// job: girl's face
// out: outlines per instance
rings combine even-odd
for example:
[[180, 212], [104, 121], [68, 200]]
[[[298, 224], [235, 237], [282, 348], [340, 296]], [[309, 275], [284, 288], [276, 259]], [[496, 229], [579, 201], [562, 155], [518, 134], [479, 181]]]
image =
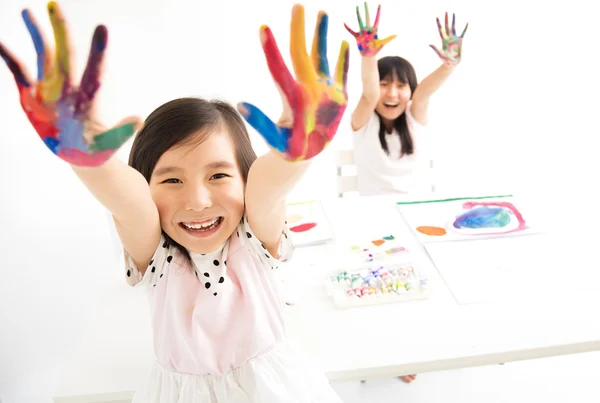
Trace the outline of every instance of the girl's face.
[[412, 93], [410, 87], [407, 83], [400, 81], [395, 73], [394, 75], [381, 79], [380, 84], [380, 98], [376, 108], [376, 111], [385, 119], [389, 121], [393, 121], [398, 118], [401, 114], [405, 112], [407, 104], [411, 98]]
[[220, 128], [209, 134], [202, 143], [182, 146], [167, 150], [159, 159], [151, 176], [150, 185], [152, 197], [158, 208], [162, 229], [175, 241], [190, 251], [197, 253], [210, 253], [222, 246], [235, 230], [244, 213], [244, 182], [236, 161], [232, 140], [224, 128]]

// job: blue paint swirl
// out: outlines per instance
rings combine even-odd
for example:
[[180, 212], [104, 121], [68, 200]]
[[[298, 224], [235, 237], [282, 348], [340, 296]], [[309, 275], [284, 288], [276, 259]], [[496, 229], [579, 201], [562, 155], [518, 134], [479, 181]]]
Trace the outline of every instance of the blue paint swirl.
[[453, 224], [454, 228], [461, 229], [501, 228], [505, 227], [511, 223], [511, 212], [501, 207], [490, 207], [484, 206], [475, 208], [463, 213], [457, 217]]

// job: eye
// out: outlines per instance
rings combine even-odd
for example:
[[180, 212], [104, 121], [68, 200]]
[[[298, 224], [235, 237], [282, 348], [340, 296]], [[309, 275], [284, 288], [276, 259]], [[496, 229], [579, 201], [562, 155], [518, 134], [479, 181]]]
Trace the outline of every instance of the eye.
[[179, 179], [175, 178], [171, 178], [167, 179], [160, 183], [171, 183], [169, 184], [181, 183], [181, 181]]
[[384, 87], [388, 85], [388, 83], [383, 81], [381, 83], [380, 81], [380, 86], [384, 86]]
[[226, 177], [230, 176], [229, 175], [222, 173], [217, 173], [219, 174], [215, 174], [209, 179], [220, 179]]

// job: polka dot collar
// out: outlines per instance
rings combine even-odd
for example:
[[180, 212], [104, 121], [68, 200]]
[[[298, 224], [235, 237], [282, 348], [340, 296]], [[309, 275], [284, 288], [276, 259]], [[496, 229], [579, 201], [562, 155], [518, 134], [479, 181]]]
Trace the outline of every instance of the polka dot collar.
[[227, 242], [218, 249], [212, 252], [206, 254], [202, 254], [193, 252], [189, 252], [194, 268], [196, 276], [203, 285], [206, 290], [212, 292], [214, 296], [218, 296], [218, 292], [219, 286], [225, 282], [226, 276], [227, 264], [226, 259], [228, 250], [229, 242]]

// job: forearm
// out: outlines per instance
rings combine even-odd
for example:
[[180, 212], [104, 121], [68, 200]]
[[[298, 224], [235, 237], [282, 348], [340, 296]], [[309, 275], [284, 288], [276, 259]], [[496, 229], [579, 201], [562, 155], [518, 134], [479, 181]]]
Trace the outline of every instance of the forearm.
[[150, 189], [144, 177], [137, 171], [114, 156], [105, 163], [98, 167], [79, 167], [72, 165], [72, 169], [97, 200], [110, 211], [119, 222], [126, 227], [132, 227], [137, 223], [154, 214], [151, 210], [156, 208], [151, 196]]
[[413, 97], [417, 97], [428, 98], [440, 88], [447, 80], [452, 74], [457, 66], [448, 66], [442, 63], [442, 65], [425, 78], [418, 86]]
[[379, 99], [380, 93], [380, 80], [377, 63], [377, 59], [373, 56], [363, 56], [361, 59], [361, 72], [363, 92], [363, 96], [369, 101], [375, 102]]
[[301, 179], [310, 165], [310, 161], [290, 162], [284, 159], [273, 150], [256, 160], [250, 168], [245, 196], [246, 210], [249, 222], [256, 236], [274, 256], [278, 253], [278, 247], [286, 216], [286, 197]]
[[260, 200], [259, 206], [261, 210], [270, 211], [285, 202], [286, 197], [294, 188], [302, 178], [310, 166], [312, 160], [293, 162], [287, 161], [275, 152], [271, 150], [266, 154], [258, 158], [252, 165], [249, 172], [246, 193], [246, 199], [256, 200]]

